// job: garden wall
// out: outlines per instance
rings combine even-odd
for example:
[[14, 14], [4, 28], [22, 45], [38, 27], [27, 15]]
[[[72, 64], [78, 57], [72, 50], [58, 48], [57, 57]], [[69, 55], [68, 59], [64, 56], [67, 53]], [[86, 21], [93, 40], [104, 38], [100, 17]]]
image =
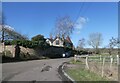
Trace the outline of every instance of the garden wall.
[[[27, 48], [20, 46], [20, 56], [23, 58], [34, 56], [43, 57], [41, 56], [52, 57], [61, 57], [64, 52], [65, 51], [63, 47], [58, 47], [52, 46], [48, 48], [43, 50], [44, 49], [38, 48], [33, 48], [35, 49], [29, 48]], [[15, 45], [6, 45], [5, 48], [5, 56], [6, 56], [14, 58], [15, 56]], [[3, 46], [0, 46], [0, 50], [2, 53], [3, 50]]]

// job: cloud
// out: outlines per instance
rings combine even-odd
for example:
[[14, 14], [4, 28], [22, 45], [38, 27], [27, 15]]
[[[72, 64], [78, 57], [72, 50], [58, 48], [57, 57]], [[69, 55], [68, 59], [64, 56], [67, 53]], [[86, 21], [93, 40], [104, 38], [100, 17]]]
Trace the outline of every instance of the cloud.
[[76, 22], [75, 27], [75, 31], [78, 31], [75, 33], [79, 34], [81, 29], [82, 29], [84, 25], [88, 22], [88, 18], [83, 17], [79, 17]]

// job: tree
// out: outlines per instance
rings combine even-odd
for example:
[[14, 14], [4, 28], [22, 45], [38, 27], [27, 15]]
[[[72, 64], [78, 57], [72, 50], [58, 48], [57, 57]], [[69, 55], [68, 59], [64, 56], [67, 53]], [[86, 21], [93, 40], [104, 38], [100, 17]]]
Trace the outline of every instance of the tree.
[[116, 38], [112, 37], [109, 41], [108, 47], [109, 47], [108, 51], [111, 56], [113, 49], [115, 46], [118, 47], [119, 47], [119, 42], [118, 38]]
[[39, 34], [40, 35], [37, 35], [31, 38], [33, 39], [30, 40], [35, 41], [45, 41], [45, 39], [43, 35]]
[[50, 46], [47, 42], [44, 41], [46, 40], [43, 35], [39, 34], [40, 35], [37, 35], [31, 38], [33, 46], [36, 47], [38, 47], [44, 50]]
[[100, 33], [91, 33], [89, 36], [88, 44], [94, 48], [95, 49], [95, 53], [99, 53], [99, 50], [98, 49], [101, 44], [102, 44], [102, 39], [103, 41], [102, 36], [102, 34]]
[[84, 48], [85, 44], [85, 39], [83, 38], [79, 40], [78, 43], [77, 49], [80, 50], [82, 50]]
[[6, 20], [5, 16], [4, 16], [3, 12], [0, 12], [1, 16], [0, 14], [1, 18], [0, 16], [0, 29], [1, 37], [0, 37], [2, 44], [5, 40], [10, 39], [16, 40], [19, 39], [24, 39], [25, 40], [29, 38], [27, 37], [24, 35], [23, 35], [12, 29], [13, 28], [7, 25], [5, 24], [7, 24], [5, 20]]
[[5, 42], [4, 41], [4, 32], [5, 34], [4, 30], [5, 20], [5, 16], [3, 14], [2, 10], [0, 10], [0, 25], [1, 37], [1, 43]]
[[53, 36], [52, 31], [49, 35], [50, 39], [53, 39]]
[[70, 17], [69, 16], [65, 16], [63, 17], [59, 17], [56, 19], [55, 28], [55, 34], [60, 36], [60, 37], [64, 36], [65, 39], [66, 36], [70, 36], [72, 33], [74, 29], [74, 24]]
[[19, 40], [27, 40], [28, 38], [24, 35], [23, 35], [20, 33], [19, 33], [13, 29], [10, 28], [13, 28], [7, 25], [3, 25], [4, 28], [3, 29], [4, 34], [2, 39], [5, 40], [10, 39], [17, 40], [21, 39]]

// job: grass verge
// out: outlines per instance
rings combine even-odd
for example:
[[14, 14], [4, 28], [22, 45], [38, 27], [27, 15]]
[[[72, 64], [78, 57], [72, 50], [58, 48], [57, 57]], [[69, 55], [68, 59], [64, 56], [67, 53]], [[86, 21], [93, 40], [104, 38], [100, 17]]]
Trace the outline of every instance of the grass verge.
[[[85, 66], [83, 66], [84, 64], [83, 62], [80, 61], [74, 62], [72, 59], [69, 63], [73, 65], [78, 65], [79, 67], [68, 67], [68, 68], [67, 67], [65, 71], [66, 71], [66, 72], [70, 77], [73, 78], [75, 81], [110, 81], [108, 79], [104, 77], [101, 77], [101, 75], [95, 73], [89, 70], [86, 69]], [[69, 65], [69, 64], [68, 64]], [[79, 64], [79, 65], [78, 64]], [[105, 82], [106, 83], [106, 82]]]
[[97, 74], [85, 69], [68, 69], [66, 73], [76, 81], [108, 81], [108, 80], [98, 75]]

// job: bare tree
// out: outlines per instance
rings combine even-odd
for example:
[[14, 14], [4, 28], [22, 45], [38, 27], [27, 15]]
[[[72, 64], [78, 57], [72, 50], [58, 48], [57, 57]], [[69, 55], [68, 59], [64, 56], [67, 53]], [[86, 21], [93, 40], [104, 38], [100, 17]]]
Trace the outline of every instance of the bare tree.
[[55, 34], [61, 36], [59, 37], [65, 36], [63, 37], [70, 36], [74, 29], [74, 24], [70, 17], [69, 16], [65, 16], [63, 17], [59, 17], [56, 19], [55, 30]]
[[22, 35], [22, 34], [18, 32], [13, 29], [11, 29], [13, 28], [7, 25], [1, 25], [2, 27], [2, 42], [4, 42], [4, 40], [12, 39], [15, 40], [19, 39], [22, 40], [20, 39], [25, 40], [29, 38], [25, 35]]
[[102, 43], [103, 39], [102, 38], [102, 34], [100, 33], [91, 33], [89, 36], [88, 44], [94, 48], [95, 49], [95, 53], [98, 53], [100, 51], [98, 49], [99, 47]]
[[1, 43], [4, 43], [4, 40], [7, 39], [12, 39], [10, 38], [15, 39], [27, 39], [29, 38], [25, 35], [22, 35], [22, 34], [10, 28], [9, 29], [10, 25], [9, 27], [6, 22], [6, 18], [3, 12], [4, 11], [0, 11], [0, 28], [1, 38], [0, 36]]
[[83, 50], [83, 49], [85, 45], [85, 39], [83, 38], [79, 40], [78, 43], [77, 49], [79, 50]]
[[52, 31], [49, 35], [50, 39], [53, 39], [53, 34]]
[[111, 55], [114, 48], [115, 47], [119, 47], [119, 42], [118, 38], [116, 38], [112, 37], [109, 41], [108, 47], [108, 51], [110, 55]]

